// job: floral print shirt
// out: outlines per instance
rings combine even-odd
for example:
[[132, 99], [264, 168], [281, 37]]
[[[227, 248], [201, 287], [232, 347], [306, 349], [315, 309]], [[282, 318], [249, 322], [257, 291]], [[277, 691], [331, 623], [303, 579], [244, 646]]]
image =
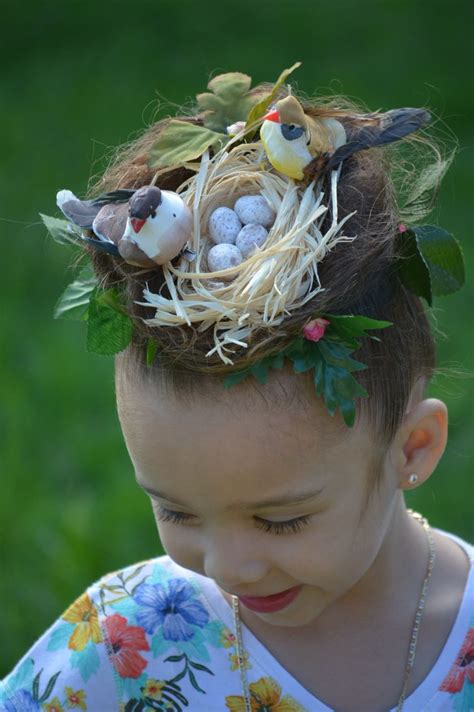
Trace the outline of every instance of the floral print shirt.
[[[34, 645], [0, 686], [0, 712], [65, 712], [72, 710], [95, 712], [147, 712], [154, 710], [221, 712], [246, 712], [238, 666], [232, 611], [214, 581], [182, 568], [165, 555], [105, 576], [78, 598]], [[450, 537], [466, 550], [471, 561], [470, 573], [458, 615], [444, 648], [430, 673], [405, 702], [404, 712], [473, 712], [474, 705], [474, 547], [453, 534], [438, 530]], [[330, 708], [321, 702], [288, 673], [247, 627], [242, 625], [243, 642], [247, 655], [245, 662], [253, 712], [331, 712]]]

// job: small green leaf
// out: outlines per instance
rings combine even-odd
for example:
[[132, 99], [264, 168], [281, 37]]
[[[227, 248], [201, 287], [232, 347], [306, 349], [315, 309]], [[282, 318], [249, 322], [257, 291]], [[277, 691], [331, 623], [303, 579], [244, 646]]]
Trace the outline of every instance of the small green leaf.
[[76, 320], [83, 321], [87, 320], [89, 305], [92, 296], [97, 286], [97, 279], [93, 273], [92, 268], [88, 265], [81, 270], [76, 280], [67, 286], [57, 302], [54, 309], [54, 318], [61, 318], [69, 320]]
[[181, 164], [199, 157], [210, 147], [219, 148], [229, 140], [229, 136], [213, 131], [208, 128], [183, 121], [172, 119], [160, 133], [150, 152], [149, 168], [162, 168]]
[[330, 321], [326, 334], [336, 333], [342, 340], [350, 340], [365, 336], [369, 336], [374, 337], [365, 333], [367, 330], [387, 328], [393, 324], [390, 322], [357, 315], [340, 315], [324, 314], [323, 317]]
[[146, 356], [146, 363], [149, 368], [152, 365], [158, 348], [158, 343], [153, 339], [148, 339], [147, 345]]
[[224, 378], [224, 388], [228, 389], [244, 380], [252, 374], [250, 368], [246, 368], [246, 369], [229, 374]]
[[328, 339], [323, 339], [318, 342], [319, 349], [324, 359], [327, 363], [336, 367], [345, 369], [349, 372], [366, 369], [367, 366], [350, 357], [350, 350], [344, 343], [331, 341]]
[[77, 245], [81, 238], [82, 232], [80, 228], [67, 220], [45, 215], [40, 213], [40, 216], [51, 237], [58, 243], [62, 245]]
[[263, 117], [266, 113], [268, 108], [274, 99], [280, 87], [286, 80], [291, 73], [299, 67], [301, 66], [302, 62], [297, 62], [290, 67], [284, 70], [280, 75], [272, 89], [264, 98], [252, 107], [247, 117], [246, 124], [246, 129]]
[[112, 289], [91, 298], [88, 316], [87, 351], [103, 355], [112, 355], [123, 351], [130, 343], [133, 332], [133, 323], [129, 316], [116, 308], [118, 300], [117, 294], [109, 294], [117, 290]]

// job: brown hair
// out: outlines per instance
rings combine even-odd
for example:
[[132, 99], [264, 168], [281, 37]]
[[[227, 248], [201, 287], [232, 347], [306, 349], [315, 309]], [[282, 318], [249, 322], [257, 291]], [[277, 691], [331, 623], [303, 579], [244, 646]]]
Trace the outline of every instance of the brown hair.
[[[367, 369], [356, 373], [356, 378], [368, 391], [370, 397], [357, 400], [357, 418], [366, 417], [380, 444], [371, 482], [378, 483], [377, 472], [381, 457], [401, 424], [412, 388], [421, 376], [428, 383], [435, 370], [435, 345], [428, 319], [420, 299], [402, 285], [397, 274], [396, 238], [401, 217], [400, 195], [418, 180], [422, 166], [413, 164], [417, 152], [434, 151], [437, 162], [441, 160], [436, 144], [422, 136], [413, 135], [392, 146], [361, 151], [344, 162], [338, 186], [338, 204], [341, 217], [356, 211], [346, 224], [345, 234], [358, 236], [353, 242], [337, 244], [318, 266], [323, 291], [296, 313], [287, 318], [274, 334], [271, 343], [263, 339], [269, 332], [262, 330], [245, 349], [235, 352], [233, 368], [205, 356], [211, 347], [210, 330], [200, 331], [192, 326], [148, 328], [139, 317], [149, 316], [149, 310], [139, 304], [145, 283], [154, 292], [168, 294], [159, 270], [150, 271], [137, 269], [103, 253], [91, 251], [94, 267], [106, 286], [125, 285], [130, 314], [135, 318], [136, 329], [131, 346], [117, 359], [117, 369], [131, 369], [139, 378], [151, 380], [166, 386], [180, 399], [216, 392], [223, 388], [222, 375], [241, 368], [283, 348], [299, 334], [304, 323], [317, 312], [364, 315], [389, 321], [394, 325], [378, 333], [380, 341], [364, 338], [354, 357], [367, 365]], [[104, 174], [91, 188], [90, 195], [119, 188], [136, 188], [151, 183], [155, 172], [147, 163], [151, 147], [166, 123], [166, 119], [149, 126], [140, 137], [118, 151]], [[313, 102], [303, 100], [305, 111], [315, 116], [338, 116], [362, 110], [344, 97], [329, 97]], [[183, 167], [163, 174], [158, 181], [161, 188], [176, 190], [192, 173]], [[299, 378], [303, 397], [314, 404], [314, 385], [306, 373]], [[150, 337], [158, 342], [158, 353], [152, 366], [146, 366], [146, 345]], [[202, 123], [202, 118], [198, 115], [178, 117], [182, 120]], [[408, 146], [408, 158], [403, 157]]]

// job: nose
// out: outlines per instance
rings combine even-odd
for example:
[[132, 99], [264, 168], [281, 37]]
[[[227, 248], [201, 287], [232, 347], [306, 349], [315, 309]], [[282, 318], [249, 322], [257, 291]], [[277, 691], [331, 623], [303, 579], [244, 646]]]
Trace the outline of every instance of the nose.
[[252, 539], [229, 535], [216, 536], [212, 541], [207, 540], [203, 567], [206, 576], [214, 580], [225, 590], [240, 590], [244, 592], [255, 584], [266, 579], [270, 566]]

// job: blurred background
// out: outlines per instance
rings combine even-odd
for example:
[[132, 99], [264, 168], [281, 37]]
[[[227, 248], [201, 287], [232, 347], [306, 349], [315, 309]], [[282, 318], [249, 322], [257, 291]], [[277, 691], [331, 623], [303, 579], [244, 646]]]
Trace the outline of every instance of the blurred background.
[[[473, 130], [472, 51], [465, 32], [474, 10], [470, 0], [418, 0], [332, 0], [326, 4], [305, 0], [242, 0], [238, 2], [145, 0], [98, 3], [87, 0], [37, 2], [3, 3], [0, 50], [1, 140], [0, 229], [2, 233], [0, 416], [0, 609], [0, 678], [85, 587], [107, 571], [162, 553], [147, 497], [136, 486], [115, 413], [112, 359], [86, 354], [84, 325], [51, 319], [56, 298], [72, 278], [71, 251], [52, 242], [39, 219], [39, 212], [58, 216], [55, 200], [56, 190], [67, 187], [82, 197], [91, 178], [105, 167], [108, 149], [127, 141], [158, 117], [177, 113], [179, 104], [188, 104], [214, 74], [236, 70], [251, 74], [254, 83], [276, 80], [281, 70], [300, 59], [303, 63], [291, 81], [305, 93], [343, 93], [361, 100], [372, 110], [408, 106], [430, 106], [439, 118], [438, 127], [447, 139], [452, 131], [459, 141], [460, 152], [444, 182], [437, 208], [429, 220], [449, 229], [462, 242], [467, 268], [467, 287], [450, 297], [436, 299], [433, 313], [444, 336], [439, 340], [439, 366], [473, 374], [473, 331], [472, 322], [474, 249], [472, 210], [473, 168]], [[440, 466], [425, 486], [406, 496], [409, 505], [425, 514], [433, 525], [473, 541], [474, 378], [467, 376], [437, 377], [429, 393], [446, 401], [450, 414], [450, 440]]]

